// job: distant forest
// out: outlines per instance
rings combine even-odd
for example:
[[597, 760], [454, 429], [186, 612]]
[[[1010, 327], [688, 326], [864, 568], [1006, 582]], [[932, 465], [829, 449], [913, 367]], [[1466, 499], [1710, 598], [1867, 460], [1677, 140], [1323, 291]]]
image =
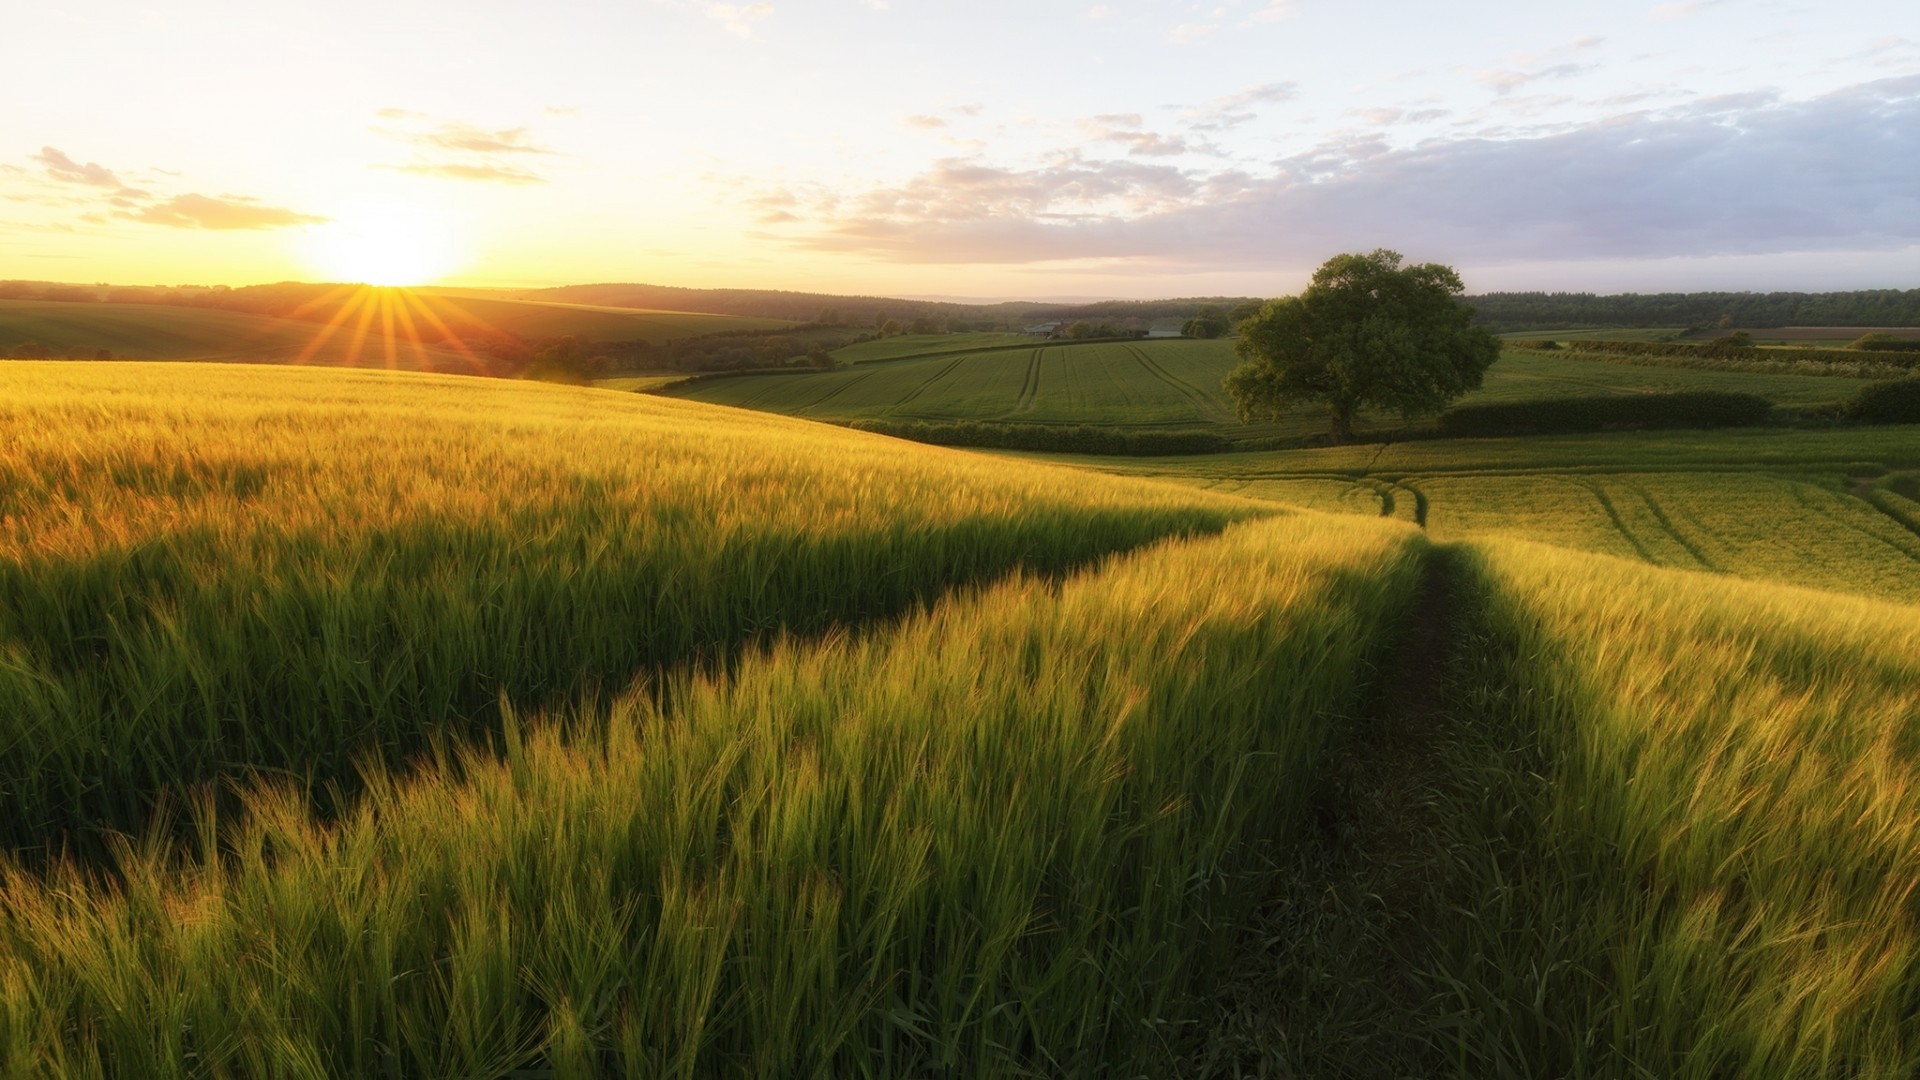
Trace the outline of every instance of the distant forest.
[[1920, 289], [1897, 289], [1815, 293], [1783, 292], [1715, 292], [1599, 295], [1587, 293], [1508, 292], [1468, 297], [1485, 324], [1505, 331], [1576, 328], [1680, 327], [1698, 329], [1724, 327], [1757, 329], [1790, 326], [1892, 327], [1920, 326]]
[[638, 284], [593, 284], [501, 293], [502, 298], [771, 318], [836, 325], [876, 325], [887, 320], [940, 319], [956, 330], [1015, 330], [1035, 322], [1076, 320], [1178, 324], [1208, 305], [1225, 309], [1259, 300], [1245, 297], [1195, 297], [1140, 301], [1122, 300], [1063, 303], [1016, 301], [986, 304], [748, 289], [698, 289]]
[[[1718, 326], [1765, 328], [1788, 326], [1920, 326], [1920, 288], [1815, 293], [1787, 292], [1716, 292], [1601, 295], [1589, 293], [1499, 292], [1467, 297], [1485, 324], [1502, 331], [1556, 328], [1673, 327], [1708, 329]], [[945, 318], [957, 329], [1012, 329], [1025, 322], [1084, 319], [1113, 321], [1180, 322], [1210, 305], [1230, 311], [1260, 300], [1246, 297], [1204, 297], [1141, 301], [1106, 301], [1069, 304], [1014, 302], [984, 305], [762, 290], [707, 290], [630, 284], [572, 286], [506, 294], [515, 298], [854, 324], [886, 319]]]

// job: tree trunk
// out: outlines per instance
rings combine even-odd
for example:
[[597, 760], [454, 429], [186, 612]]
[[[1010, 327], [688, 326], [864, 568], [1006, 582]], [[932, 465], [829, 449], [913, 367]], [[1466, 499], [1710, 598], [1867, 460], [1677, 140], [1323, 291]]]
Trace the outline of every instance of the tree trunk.
[[1330, 439], [1333, 444], [1342, 444], [1352, 441], [1353, 435], [1351, 410], [1345, 410], [1336, 407], [1332, 412]]

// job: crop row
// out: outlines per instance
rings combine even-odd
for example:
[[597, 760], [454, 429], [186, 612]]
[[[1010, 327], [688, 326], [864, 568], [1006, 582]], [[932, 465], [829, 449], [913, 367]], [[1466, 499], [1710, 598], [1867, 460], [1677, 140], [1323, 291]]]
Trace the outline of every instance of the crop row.
[[0, 1071], [13, 1075], [502, 1075], [521, 1068], [559, 1076], [1102, 1075], [1156, 1060], [1274, 872], [1275, 856], [1299, 835], [1322, 748], [1367, 681], [1421, 565], [1416, 533], [1371, 522], [1297, 516], [1234, 526], [1218, 538], [1167, 543], [1054, 586], [1029, 577], [948, 602], [885, 633], [778, 646], [722, 675], [674, 678], [663, 700], [630, 695], [605, 714], [508, 726], [503, 756], [469, 749], [407, 778], [373, 767], [365, 793], [334, 823], [317, 819], [292, 785], [257, 786], [225, 828], [203, 818], [199, 851], [182, 856], [161, 843], [123, 849], [112, 888], [80, 869], [9, 874], [0, 889]]
[[137, 827], [160, 794], [255, 768], [286, 769], [317, 788], [354, 784], [358, 758], [399, 762], [437, 740], [483, 735], [495, 728], [501, 701], [556, 707], [621, 692], [633, 678], [687, 664], [719, 664], [772, 633], [814, 634], [908, 611], [955, 587], [1023, 569], [1051, 574], [1166, 536], [1211, 532], [1254, 511], [1227, 499], [1063, 474], [1024, 463], [970, 460], [840, 430], [635, 396], [518, 384], [327, 371], [37, 364], [12, 368], [0, 429], [0, 840], [30, 846], [69, 828]]
[[1454, 892], [1439, 902], [1451, 914], [1433, 932], [1432, 984], [1456, 1009], [1443, 1036], [1471, 1075], [1643, 1076], [1899, 1076], [1920, 1070], [1920, 1039], [1910, 1004], [1920, 992], [1920, 920], [1914, 915], [1912, 861], [1920, 836], [1920, 758], [1911, 735], [1920, 719], [1920, 624], [1912, 607], [1666, 571], [1514, 541], [1472, 544], [1464, 557], [1477, 596], [1461, 656], [1465, 733], [1450, 764], [1458, 778], [1444, 806]]

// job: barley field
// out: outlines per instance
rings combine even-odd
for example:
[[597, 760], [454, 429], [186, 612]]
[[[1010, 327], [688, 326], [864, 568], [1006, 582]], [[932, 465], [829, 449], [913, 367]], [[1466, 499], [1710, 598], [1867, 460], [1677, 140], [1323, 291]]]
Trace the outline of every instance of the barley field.
[[632, 393], [386, 371], [7, 361], [0, 376], [0, 1075], [72, 1077], [1345, 1076], [1899, 1076], [1920, 1070], [1912, 864], [1920, 831], [1920, 446], [1907, 429], [1690, 432], [1439, 441], [1127, 462], [954, 452], [781, 416]]
[[623, 690], [633, 677], [685, 664], [717, 664], [772, 633], [811, 634], [905, 612], [956, 586], [1022, 569], [1052, 574], [1160, 537], [1210, 532], [1258, 511], [1252, 504], [1113, 480], [1099, 482], [821, 427], [612, 392], [381, 372], [13, 362], [0, 369], [0, 659], [0, 831], [10, 843], [52, 842], [66, 828], [135, 825], [161, 791], [245, 769], [288, 770], [316, 787], [354, 782], [355, 762], [368, 754], [396, 764], [436, 739], [486, 731], [502, 699], [547, 708]]
[[1447, 987], [1466, 1026], [1454, 1046], [1470, 1075], [1591, 1076], [1903, 1076], [1920, 1069], [1920, 1032], [1913, 1020], [1920, 933], [1913, 911], [1914, 855], [1920, 840], [1920, 764], [1912, 734], [1920, 722], [1920, 608], [1644, 566], [1517, 541], [1479, 541], [1464, 548], [1475, 609], [1463, 651], [1460, 709], [1473, 717], [1456, 744], [1458, 783], [1444, 813], [1462, 869], [1454, 906], [1474, 912], [1440, 935], [1429, 977]]

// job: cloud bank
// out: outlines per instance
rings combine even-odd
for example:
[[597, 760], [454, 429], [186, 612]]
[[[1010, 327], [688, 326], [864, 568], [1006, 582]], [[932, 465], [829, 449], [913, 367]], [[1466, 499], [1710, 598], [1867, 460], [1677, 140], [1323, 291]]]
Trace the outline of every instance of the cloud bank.
[[1228, 268], [1310, 263], [1336, 251], [1388, 246], [1414, 255], [1484, 263], [1899, 249], [1920, 243], [1920, 190], [1912, 164], [1920, 159], [1920, 76], [1863, 84], [1813, 100], [1785, 103], [1765, 94], [1707, 101], [1672, 111], [1632, 113], [1552, 134], [1523, 138], [1460, 138], [1395, 149], [1376, 138], [1326, 146], [1276, 162], [1260, 176], [1235, 169], [1210, 173], [1134, 160], [1084, 160], [1078, 153], [1022, 169], [971, 159], [944, 159], [910, 181], [850, 195], [790, 192], [789, 223], [769, 234], [803, 248], [851, 253], [903, 263], [1030, 263], [1083, 259], [1137, 259]]

